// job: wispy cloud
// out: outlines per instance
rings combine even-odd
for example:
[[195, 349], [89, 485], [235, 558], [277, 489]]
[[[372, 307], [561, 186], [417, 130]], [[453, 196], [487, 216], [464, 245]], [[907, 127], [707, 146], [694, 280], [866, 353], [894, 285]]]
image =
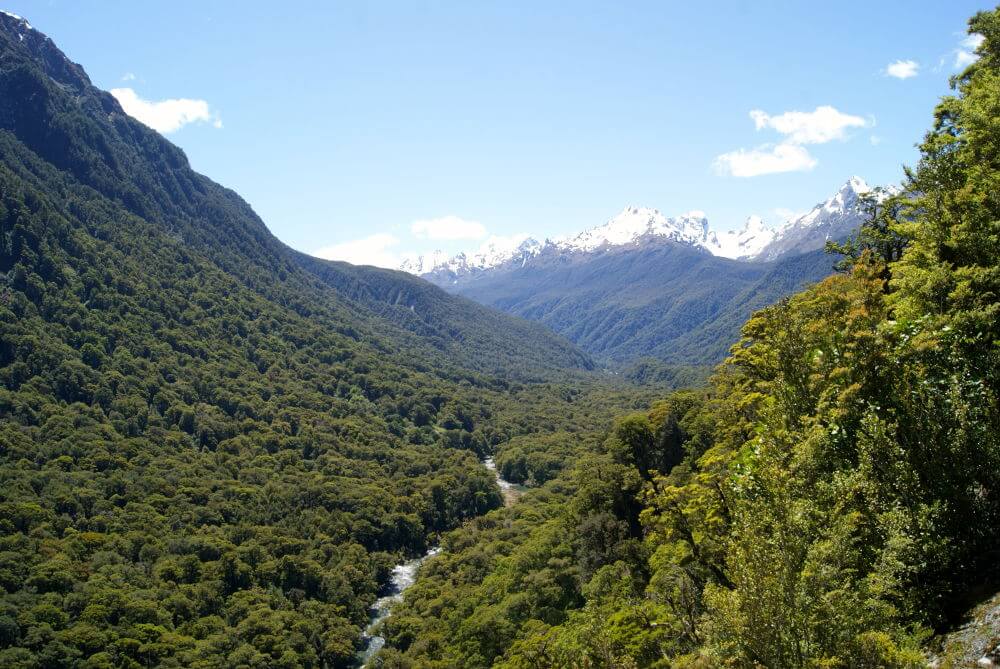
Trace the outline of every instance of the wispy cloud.
[[919, 63], [913, 60], [896, 60], [888, 65], [885, 70], [886, 76], [892, 77], [903, 80], [917, 76], [919, 69]]
[[109, 91], [119, 102], [126, 113], [155, 130], [165, 134], [173, 132], [188, 124], [197, 123], [210, 123], [213, 127], [222, 128], [222, 122], [218, 115], [211, 110], [208, 103], [203, 100], [181, 98], [156, 101], [142, 99], [132, 88], [116, 88]]
[[849, 129], [867, 127], [875, 124], [873, 120], [841, 112], [829, 105], [818, 107], [812, 112], [790, 111], [774, 116], [758, 109], [752, 110], [749, 114], [755, 125], [756, 130], [771, 129], [784, 136], [781, 142], [760, 145], [751, 149], [742, 148], [722, 154], [715, 159], [713, 166], [717, 174], [741, 177], [751, 177], [775, 173], [812, 170], [818, 162], [803, 146], [847, 139]]
[[985, 39], [983, 35], [977, 33], [973, 33], [964, 38], [960, 43], [959, 47], [954, 51], [954, 66], [958, 69], [963, 69], [978, 60], [979, 56], [976, 52]]
[[131, 72], [127, 72], [121, 76], [121, 81], [127, 82], [131, 81], [135, 81], [137, 78], [135, 74]]
[[[465, 240], [479, 240], [487, 237], [487, 229], [482, 223], [451, 215], [436, 218], [414, 220], [409, 227], [409, 235], [392, 228], [397, 234], [386, 232], [373, 233], [367, 236], [322, 247], [312, 252], [314, 256], [330, 260], [346, 261], [354, 264], [371, 265], [387, 268], [399, 268], [404, 261], [403, 250], [415, 257], [412, 251], [425, 245], [430, 240], [447, 243]], [[490, 237], [484, 244], [488, 245], [504, 241], [503, 238]]]
[[313, 256], [329, 260], [338, 260], [361, 265], [373, 265], [386, 268], [395, 268], [399, 266], [401, 259], [393, 249], [400, 244], [399, 238], [387, 233], [377, 233], [367, 237], [327, 246], [313, 251]]
[[767, 174], [810, 170], [818, 163], [804, 147], [792, 144], [785, 143], [774, 145], [764, 145], [751, 149], [740, 149], [717, 156], [714, 165], [716, 173], [738, 177], [753, 177]]
[[411, 231], [416, 237], [437, 240], [457, 240], [480, 239], [487, 235], [487, 231], [484, 225], [476, 221], [467, 220], [454, 215], [448, 215], [440, 218], [418, 220], [412, 223]]

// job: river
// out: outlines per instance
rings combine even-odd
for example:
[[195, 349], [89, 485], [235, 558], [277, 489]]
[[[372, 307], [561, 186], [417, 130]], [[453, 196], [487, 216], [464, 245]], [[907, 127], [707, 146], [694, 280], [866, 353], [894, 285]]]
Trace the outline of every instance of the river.
[[[378, 633], [380, 625], [391, 615], [392, 607], [403, 600], [405, 590], [415, 582], [419, 569], [426, 559], [440, 552], [440, 547], [433, 547], [425, 555], [397, 564], [392, 571], [387, 594], [377, 599], [369, 610], [369, 622], [362, 636], [365, 647], [357, 654], [357, 664], [361, 669], [365, 669], [368, 663], [385, 644], [385, 639]], [[483, 460], [483, 465], [492, 472], [502, 493], [505, 506], [512, 506], [526, 488], [501, 478], [492, 456]]]
[[483, 462], [484, 466], [493, 473], [502, 493], [505, 506], [509, 507], [516, 503], [518, 499], [526, 489], [525, 487], [511, 482], [502, 478], [498, 471], [493, 457], [488, 457]]
[[375, 654], [384, 646], [385, 640], [378, 632], [378, 628], [391, 614], [391, 610], [394, 605], [402, 601], [404, 591], [412, 585], [415, 581], [418, 570], [426, 559], [440, 552], [440, 547], [433, 547], [424, 555], [396, 565], [393, 569], [389, 584], [389, 590], [386, 595], [377, 599], [369, 610], [369, 623], [362, 636], [365, 646], [363, 650], [358, 653], [358, 664], [363, 669]]

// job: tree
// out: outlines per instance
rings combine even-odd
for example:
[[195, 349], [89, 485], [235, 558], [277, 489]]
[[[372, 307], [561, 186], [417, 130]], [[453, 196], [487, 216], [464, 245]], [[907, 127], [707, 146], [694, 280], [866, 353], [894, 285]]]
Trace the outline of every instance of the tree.
[[870, 192], [860, 196], [864, 219], [857, 233], [845, 242], [826, 241], [826, 252], [844, 256], [835, 266], [839, 272], [849, 272], [861, 258], [863, 253], [870, 252], [880, 264], [882, 280], [886, 281], [885, 289], [889, 290], [890, 266], [901, 259], [908, 243], [907, 238], [898, 231], [898, 227], [909, 211], [909, 206], [903, 194], [891, 193], [878, 186]]

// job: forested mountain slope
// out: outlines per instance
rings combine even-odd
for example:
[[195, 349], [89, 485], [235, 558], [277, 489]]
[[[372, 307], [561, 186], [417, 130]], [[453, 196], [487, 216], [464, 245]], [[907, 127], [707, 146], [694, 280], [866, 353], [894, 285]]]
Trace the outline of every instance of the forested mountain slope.
[[526, 266], [500, 269], [469, 279], [455, 291], [479, 302], [547, 325], [599, 359], [622, 365], [647, 356], [677, 364], [714, 364], [721, 360], [736, 338], [740, 324], [754, 311], [832, 273], [832, 260], [819, 251], [769, 262], [751, 263], [714, 256], [701, 249], [668, 240], [649, 240], [639, 247], [615, 249], [574, 257], [539, 258]]
[[[378, 316], [378, 327], [406, 340], [405, 332], [417, 332], [425, 345], [424, 334], [435, 333], [434, 344], [465, 368], [482, 369], [498, 361], [504, 364], [487, 369], [509, 373], [519, 363], [525, 372], [587, 366], [589, 362], [570, 345], [541, 327], [501, 316], [466, 300], [456, 299], [400, 273], [326, 262], [292, 251], [273, 236], [241, 197], [191, 170], [182, 151], [123, 112], [117, 101], [109, 94], [93, 87], [81, 67], [66, 59], [46, 36], [7, 14], [0, 15], [0, 127], [24, 148], [80, 185], [89, 187], [129, 212], [156, 226], [157, 231], [200, 253], [253, 290], [295, 308], [306, 299], [322, 299], [330, 308], [353, 309], [353, 318]], [[464, 344], [472, 338], [506, 353], [504, 357], [478, 355]], [[509, 356], [512, 342], [520, 342], [516, 356]], [[323, 291], [324, 281], [344, 290]], [[49, 175], [35, 174], [43, 183], [51, 181]]]
[[[541, 490], [524, 496], [518, 507], [494, 511], [446, 535], [443, 552], [430, 561], [392, 620], [382, 666], [541, 669], [572, 667], [800, 669], [827, 667], [908, 669], [993, 666], [998, 653], [997, 600], [1000, 584], [1000, 117], [1000, 14], [1000, 9], [975, 15], [969, 31], [984, 37], [975, 62], [954, 79], [955, 94], [941, 100], [902, 193], [874, 211], [855, 239], [839, 247], [841, 272], [756, 313], [744, 324], [740, 340], [705, 390], [675, 392], [641, 412], [621, 416], [606, 436], [560, 444], [564, 464]], [[542, 458], [513, 440], [500, 447], [496, 462], [513, 473]], [[951, 631], [970, 607], [973, 615], [958, 631]]]
[[[0, 13], [0, 667], [248, 666], [252, 667], [351, 666], [367, 607], [399, 556], [422, 551], [439, 533], [501, 504], [498, 487], [476, 458], [514, 435], [596, 426], [611, 409], [632, 405], [633, 391], [609, 391], [583, 376], [590, 361], [567, 342], [537, 326], [481, 307], [404, 274], [317, 261], [281, 245], [240, 197], [191, 170], [181, 151], [124, 113], [111, 96], [92, 87], [83, 70], [66, 59], [50, 40], [19, 18]], [[559, 383], [573, 375], [574, 389]]]
[[449, 295], [436, 286], [403, 272], [319, 259], [296, 252], [293, 256], [298, 265], [335, 290], [338, 296], [363, 305], [366, 310], [418, 336], [420, 345], [431, 345], [446, 357], [422, 354], [423, 359], [435, 359], [437, 364], [457, 363], [466, 368], [523, 380], [537, 380], [552, 377], [554, 372], [589, 370], [595, 366], [591, 358], [543, 325], [510, 316], [463, 297]]
[[717, 233], [710, 228], [707, 217], [700, 211], [669, 218], [654, 209], [629, 207], [604, 224], [569, 237], [539, 242], [530, 238], [512, 247], [488, 241], [477, 253], [462, 253], [452, 258], [420, 257], [405, 262], [402, 266], [456, 294], [547, 325], [601, 361], [626, 367], [646, 358], [673, 365], [713, 365], [721, 361], [738, 338], [739, 328], [754, 310], [773, 303], [832, 273], [832, 262], [822, 253], [826, 241], [844, 240], [858, 229], [868, 208], [896, 190], [871, 187], [860, 178], [852, 177], [827, 199], [775, 230], [766, 228], [759, 217], [750, 216], [742, 232]]

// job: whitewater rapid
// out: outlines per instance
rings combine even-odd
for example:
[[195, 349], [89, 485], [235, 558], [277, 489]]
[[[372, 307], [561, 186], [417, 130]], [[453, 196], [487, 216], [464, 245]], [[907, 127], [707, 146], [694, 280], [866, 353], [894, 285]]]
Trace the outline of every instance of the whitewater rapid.
[[358, 664], [364, 669], [373, 656], [385, 645], [385, 638], [378, 634], [378, 627], [390, 616], [392, 607], [403, 600], [404, 591], [414, 583], [420, 567], [425, 560], [440, 552], [440, 547], [433, 547], [422, 556], [396, 565], [393, 569], [389, 584], [389, 590], [387, 594], [377, 599], [369, 609], [369, 623], [362, 636], [366, 646], [358, 654]]
[[[365, 647], [357, 654], [357, 663], [361, 669], [365, 669], [370, 661], [385, 644], [385, 639], [378, 633], [380, 625], [391, 615], [392, 608], [403, 600], [405, 591], [414, 583], [421, 565], [429, 558], [440, 552], [441, 547], [433, 547], [422, 556], [397, 564], [393, 569], [388, 588], [387, 594], [377, 599], [369, 609], [369, 623], [361, 636]], [[520, 496], [524, 488], [502, 478], [499, 473], [492, 457], [487, 457], [482, 464], [492, 472], [502, 493], [505, 506], [512, 506]]]

